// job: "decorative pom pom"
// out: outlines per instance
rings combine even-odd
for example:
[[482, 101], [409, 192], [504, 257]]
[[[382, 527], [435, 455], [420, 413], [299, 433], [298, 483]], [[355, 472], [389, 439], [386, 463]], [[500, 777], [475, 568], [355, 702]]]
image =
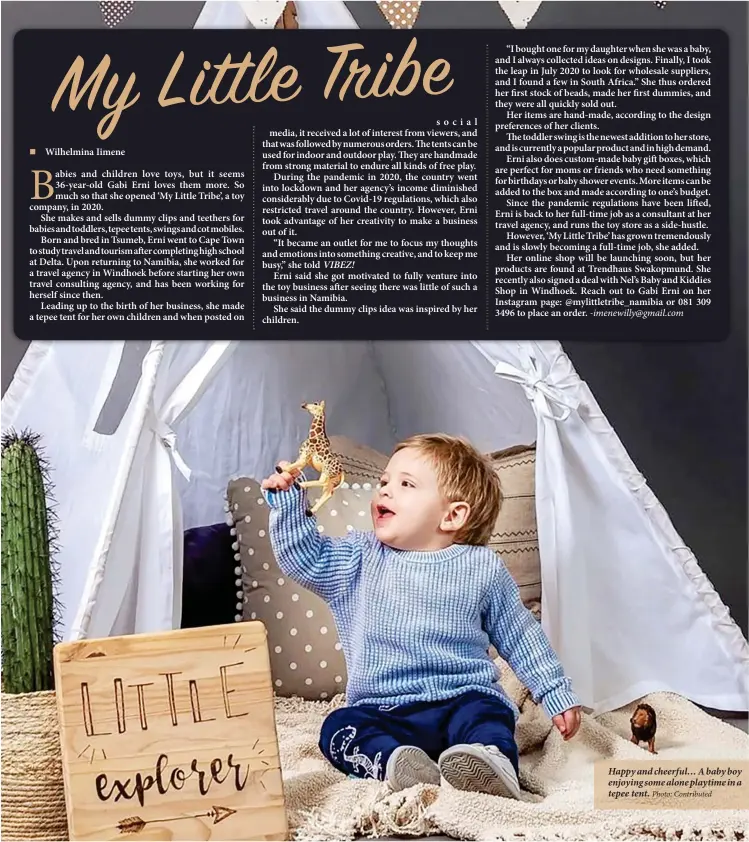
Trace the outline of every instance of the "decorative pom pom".
[[241, 560], [241, 554], [239, 553], [235, 553], [234, 556], [234, 560], [239, 561]]
[[235, 618], [235, 622], [241, 622], [242, 620], [242, 615], [240, 614], [236, 614], [234, 620]]
[[236, 551], [234, 552], [238, 551], [239, 547], [239, 546], [238, 542], [233, 542], [232, 545], [232, 550]]

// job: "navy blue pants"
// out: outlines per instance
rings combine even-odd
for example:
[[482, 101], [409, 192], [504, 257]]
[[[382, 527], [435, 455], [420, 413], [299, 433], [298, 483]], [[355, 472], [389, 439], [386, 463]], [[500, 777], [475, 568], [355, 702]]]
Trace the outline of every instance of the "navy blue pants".
[[367, 705], [340, 708], [330, 713], [323, 723], [319, 745], [324, 756], [340, 771], [357, 777], [384, 780], [387, 761], [395, 748], [402, 745], [412, 745], [420, 748], [436, 761], [444, 750], [457, 744], [476, 743], [495, 746], [510, 759], [517, 773], [518, 767], [518, 751], [514, 736], [515, 722], [513, 711], [497, 697], [477, 691], [472, 691], [444, 701], [402, 705], [395, 707]]

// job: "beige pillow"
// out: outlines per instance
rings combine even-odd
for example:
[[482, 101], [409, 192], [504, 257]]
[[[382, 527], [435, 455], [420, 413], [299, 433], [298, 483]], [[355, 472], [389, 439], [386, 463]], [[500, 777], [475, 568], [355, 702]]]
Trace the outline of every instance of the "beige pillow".
[[518, 446], [491, 454], [491, 460], [501, 480], [504, 501], [491, 538], [489, 546], [500, 555], [512, 577], [518, 585], [524, 605], [540, 620], [541, 614], [541, 572], [535, 506], [535, 476], [536, 450], [535, 445]]
[[349, 484], [378, 483], [389, 461], [389, 457], [373, 449], [356, 443], [345, 437], [339, 436], [330, 436], [331, 449], [340, 457], [345, 473], [345, 482]]
[[[227, 503], [236, 534], [235, 551], [242, 583], [241, 597], [242, 619], [262, 621], [267, 629], [274, 688], [279, 696], [297, 696], [307, 699], [325, 699], [344, 691], [347, 677], [345, 661], [332, 615], [326, 603], [316, 595], [286, 577], [278, 567], [268, 536], [269, 510], [258, 482], [247, 478], [231, 480], [227, 489]], [[388, 457], [338, 437], [331, 437], [331, 443], [351, 472], [346, 478], [346, 488], [339, 488], [333, 497], [317, 514], [317, 523], [321, 533], [342, 538], [349, 530], [367, 531], [372, 529], [369, 502]], [[310, 489], [309, 500], [313, 503], [319, 494], [319, 489]], [[316, 473], [310, 470], [306, 475], [311, 479]]]

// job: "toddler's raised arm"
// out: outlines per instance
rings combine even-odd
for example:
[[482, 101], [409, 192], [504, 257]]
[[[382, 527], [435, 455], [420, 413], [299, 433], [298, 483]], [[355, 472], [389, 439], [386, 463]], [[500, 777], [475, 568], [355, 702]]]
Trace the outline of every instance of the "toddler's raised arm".
[[319, 534], [316, 518], [307, 515], [307, 493], [294, 483], [288, 490], [264, 488], [263, 493], [270, 508], [269, 535], [278, 564], [283, 573], [328, 602], [333, 601], [350, 587], [358, 574], [367, 537], [363, 532], [352, 532], [344, 538], [332, 538]]

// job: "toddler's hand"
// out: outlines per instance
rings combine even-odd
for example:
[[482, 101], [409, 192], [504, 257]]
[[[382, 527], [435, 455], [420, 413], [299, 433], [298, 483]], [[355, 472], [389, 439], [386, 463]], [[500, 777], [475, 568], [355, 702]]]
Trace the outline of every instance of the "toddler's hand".
[[577, 706], [553, 717], [552, 721], [562, 735], [565, 741], [571, 739], [577, 732], [580, 726], [581, 720], [581, 708]]
[[262, 481], [261, 486], [263, 490], [276, 490], [285, 491], [291, 488], [300, 472], [296, 470], [292, 472], [289, 471], [290, 463], [286, 462], [280, 462], [278, 467], [282, 470], [274, 473]]

